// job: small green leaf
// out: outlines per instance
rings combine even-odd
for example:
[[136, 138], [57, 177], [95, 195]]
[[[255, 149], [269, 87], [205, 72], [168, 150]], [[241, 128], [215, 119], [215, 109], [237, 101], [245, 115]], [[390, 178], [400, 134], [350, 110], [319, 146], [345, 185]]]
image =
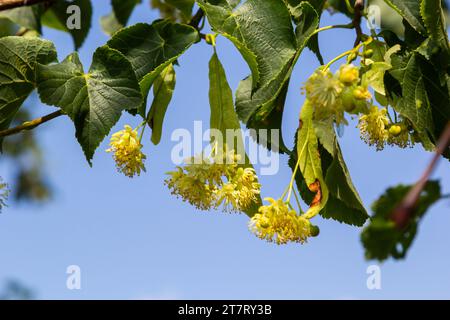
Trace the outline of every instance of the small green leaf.
[[56, 60], [56, 50], [52, 42], [36, 38], [13, 37], [5, 37], [0, 39], [0, 130], [8, 128], [15, 115], [23, 103], [34, 89], [36, 85], [35, 69], [37, 63], [47, 64]]
[[391, 219], [391, 215], [393, 211], [404, 198], [412, 186], [399, 185], [388, 189], [372, 206], [373, 214], [370, 224], [364, 229], [361, 235], [361, 240], [365, 249], [365, 254], [367, 259], [376, 259], [382, 261], [391, 257], [395, 259], [403, 259], [406, 255], [415, 237], [419, 223], [428, 209], [437, 201], [441, 198], [440, 185], [438, 181], [429, 181], [423, 191], [420, 197], [415, 214], [407, 226], [403, 229], [399, 229]]
[[33, 6], [20, 7], [0, 12], [0, 18], [6, 18], [18, 25], [24, 28], [31, 30], [35, 30], [39, 33], [42, 34], [41, 21], [40, 19], [43, 12], [43, 8], [42, 5], [35, 5]]
[[108, 134], [119, 119], [123, 110], [137, 108], [142, 102], [141, 92], [134, 72], [128, 60], [118, 51], [105, 46], [97, 49], [93, 56], [92, 64], [88, 73], [84, 73], [83, 68], [77, 53], [70, 54], [62, 63], [47, 66], [39, 65], [37, 74], [39, 95], [42, 101], [50, 105], [58, 106], [75, 122], [76, 136], [82, 148], [89, 163], [91, 163], [94, 153], [100, 143]]
[[210, 123], [210, 127], [220, 131], [225, 141], [222, 141], [227, 144], [230, 150], [243, 150], [243, 144], [242, 137], [238, 137], [237, 141], [226, 141], [227, 135], [227, 129], [237, 130], [241, 129], [237, 115], [234, 109], [233, 97], [231, 88], [229, 86], [224, 69], [215, 51], [209, 63], [209, 79], [210, 83], [209, 98], [211, 110]]
[[166, 0], [165, 2], [170, 5], [179, 10], [183, 16], [184, 20], [189, 20], [191, 16], [193, 7], [195, 3], [195, 0]]
[[116, 32], [126, 26], [131, 15], [136, 6], [141, 3], [141, 0], [129, 0], [125, 1], [121, 0], [111, 0], [111, 4], [114, 11], [108, 15], [102, 17], [101, 22], [102, 28], [105, 33], [111, 36]]
[[152, 133], [151, 140], [156, 146], [161, 141], [163, 123], [167, 108], [171, 101], [176, 82], [176, 78], [175, 71], [172, 64], [169, 64], [157, 77], [154, 83], [153, 88], [154, 96], [153, 100], [147, 119], [149, 125], [152, 129]]
[[[92, 13], [92, 6], [90, 0], [75, 0], [73, 1], [56, 1], [47, 9], [42, 17], [42, 23], [46, 26], [51, 28], [69, 33], [73, 39], [75, 50], [78, 50], [84, 42], [88, 34], [91, 27]], [[67, 22], [72, 13], [70, 10], [68, 14], [69, 6], [74, 6], [78, 7], [82, 16], [80, 20], [80, 28], [73, 28], [69, 29], [67, 26]]]
[[[423, 35], [425, 35], [426, 31], [423, 25], [420, 10], [420, 0], [383, 0], [396, 11], [418, 32]], [[436, 2], [439, 0], [432, 0]]]

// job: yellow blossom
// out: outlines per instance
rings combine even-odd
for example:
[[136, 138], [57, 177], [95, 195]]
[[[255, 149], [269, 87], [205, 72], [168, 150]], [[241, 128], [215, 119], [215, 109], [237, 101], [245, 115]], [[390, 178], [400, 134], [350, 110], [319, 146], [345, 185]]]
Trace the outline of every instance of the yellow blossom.
[[372, 96], [367, 87], [359, 86], [353, 90], [353, 94], [356, 99], [361, 100], [368, 100], [372, 98]]
[[360, 117], [358, 126], [360, 130], [361, 137], [367, 144], [372, 145], [376, 145], [377, 150], [383, 149], [386, 142], [389, 136], [388, 132], [387, 127], [389, 123], [389, 119], [387, 116], [387, 108], [379, 109], [375, 106], [372, 106], [368, 114], [363, 115]]
[[215, 191], [217, 197], [217, 201], [216, 205], [217, 207], [224, 204], [224, 211], [243, 211], [249, 207], [253, 203], [257, 201], [257, 197], [260, 193], [260, 186], [255, 170], [252, 168], [244, 168], [240, 167], [231, 174], [228, 178], [230, 180], [220, 188]]
[[308, 237], [312, 236], [311, 231], [312, 230], [310, 221], [302, 216], [298, 216], [294, 210], [290, 209], [287, 203], [281, 199], [275, 200], [271, 198], [264, 199], [269, 202], [269, 205], [260, 207], [258, 213], [252, 217], [249, 224], [249, 228], [256, 236], [269, 242], [274, 242], [278, 244], [285, 244], [291, 242], [302, 243], [306, 242]]
[[335, 115], [338, 113], [342, 113], [342, 104], [340, 100], [340, 95], [343, 89], [343, 84], [330, 71], [317, 70], [306, 82], [304, 88], [307, 97], [315, 109], [316, 116], [323, 118], [331, 115]]
[[127, 177], [132, 177], [137, 174], [140, 175], [141, 171], [145, 171], [144, 161], [147, 157], [141, 152], [142, 146], [138, 138], [138, 134], [136, 129], [132, 129], [129, 125], [125, 125], [125, 129], [113, 134], [110, 141], [110, 149], [106, 150], [108, 152], [112, 152], [118, 171], [124, 173]]
[[350, 86], [353, 84], [357, 83], [359, 80], [359, 69], [355, 66], [352, 64], [343, 64], [345, 65], [341, 65], [340, 69], [338, 72], [338, 76], [340, 81], [344, 84]]
[[217, 208], [222, 205], [224, 210], [230, 212], [238, 212], [243, 211], [250, 206], [253, 202], [257, 201], [257, 196], [260, 192], [260, 185], [254, 169], [250, 168], [243, 168], [238, 166], [239, 157], [233, 150], [220, 152], [211, 157], [195, 157], [190, 159], [189, 163], [182, 167], [178, 167], [178, 171], [169, 172], [170, 177], [165, 182], [174, 195], [175, 194], [199, 209], [206, 210], [213, 208]]

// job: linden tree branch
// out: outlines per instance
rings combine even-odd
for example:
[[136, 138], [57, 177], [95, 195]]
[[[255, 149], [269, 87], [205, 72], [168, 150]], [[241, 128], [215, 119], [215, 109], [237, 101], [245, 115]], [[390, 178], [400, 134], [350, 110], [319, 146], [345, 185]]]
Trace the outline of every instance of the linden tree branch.
[[0, 138], [16, 134], [26, 130], [30, 130], [35, 128], [46, 122], [47, 122], [64, 114], [59, 110], [52, 113], [42, 117], [29, 121], [25, 122], [22, 124], [18, 126], [8, 129], [1, 131], [0, 132]]
[[362, 38], [363, 33], [362, 32], [361, 23], [363, 15], [364, 5], [364, 0], [356, 0], [354, 6], [354, 15], [353, 24], [356, 31], [356, 39], [354, 45], [355, 48], [360, 42]]
[[52, 1], [54, 0], [0, 0], [0, 11], [12, 9], [20, 7], [29, 6], [30, 6], [41, 3], [47, 3]]
[[413, 218], [420, 196], [428, 181], [440, 157], [450, 145], [450, 122], [448, 122], [447, 126], [439, 140], [437, 146], [436, 151], [431, 161], [424, 172], [419, 180], [409, 192], [403, 200], [392, 213], [392, 219], [396, 224], [399, 229], [402, 229], [408, 225], [409, 221]]

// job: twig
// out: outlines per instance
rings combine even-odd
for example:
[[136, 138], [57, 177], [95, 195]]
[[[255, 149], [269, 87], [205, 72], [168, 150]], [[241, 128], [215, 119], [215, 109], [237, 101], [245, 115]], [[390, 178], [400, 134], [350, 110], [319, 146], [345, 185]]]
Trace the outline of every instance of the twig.
[[49, 0], [0, 0], [0, 11], [7, 10], [20, 7], [29, 6], [41, 3], [49, 2]]
[[354, 45], [355, 48], [358, 45], [362, 38], [362, 32], [361, 23], [363, 14], [364, 6], [364, 0], [356, 0], [354, 6], [354, 15], [353, 24], [356, 31], [356, 39]]
[[40, 125], [51, 120], [60, 116], [64, 114], [59, 110], [52, 113], [42, 117], [29, 121], [25, 122], [19, 126], [1, 131], [0, 132], [0, 137], [4, 137], [16, 134], [26, 130], [30, 130], [35, 128]]
[[450, 145], [450, 123], [449, 121], [443, 133], [440, 138], [437, 145], [436, 151], [430, 163], [422, 175], [420, 179], [408, 193], [401, 203], [397, 207], [393, 212], [391, 216], [392, 220], [396, 223], [396, 226], [400, 229], [405, 228], [413, 217], [421, 194], [427, 183], [440, 157]]
[[200, 23], [204, 16], [204, 12], [200, 7], [197, 12], [194, 15], [189, 23], [189, 25], [193, 27], [198, 30], [199, 30], [199, 27]]

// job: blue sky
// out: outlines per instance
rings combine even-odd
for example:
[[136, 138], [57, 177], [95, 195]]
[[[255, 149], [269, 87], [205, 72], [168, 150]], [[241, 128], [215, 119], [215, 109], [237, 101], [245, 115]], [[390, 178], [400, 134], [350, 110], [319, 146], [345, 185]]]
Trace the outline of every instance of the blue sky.
[[[247, 230], [247, 216], [199, 212], [173, 197], [163, 185], [164, 173], [174, 168], [169, 156], [174, 143], [170, 141], [170, 133], [177, 128], [192, 130], [194, 120], [209, 121], [208, 91], [208, 62], [213, 49], [203, 43], [193, 46], [179, 61], [176, 90], [166, 118], [161, 145], [153, 146], [148, 135], [144, 138], [147, 172], [138, 178], [129, 179], [116, 172], [111, 156], [103, 151], [107, 148], [107, 138], [98, 150], [92, 168], [88, 166], [74, 137], [74, 128], [69, 118], [59, 118], [38, 128], [36, 133], [44, 149], [46, 161], [45, 171], [54, 188], [54, 200], [43, 206], [10, 203], [0, 216], [0, 282], [12, 278], [20, 280], [33, 289], [38, 298], [75, 299], [220, 299], [339, 299], [450, 298], [450, 259], [448, 252], [450, 217], [450, 202], [441, 201], [431, 209], [420, 226], [420, 230], [406, 261], [396, 262], [389, 261], [381, 265], [383, 289], [372, 291], [366, 288], [366, 268], [373, 263], [365, 260], [359, 238], [360, 229], [319, 218], [315, 221], [321, 227], [321, 235], [305, 245], [276, 246], [259, 240]], [[432, 156], [420, 147], [406, 150], [387, 148], [380, 153], [362, 143], [353, 120], [340, 142], [353, 179], [367, 207], [389, 186], [401, 183], [414, 183]], [[298, 114], [304, 98], [299, 92], [302, 84], [318, 65], [316, 58], [306, 49], [295, 68], [284, 115], [283, 134], [287, 143], [292, 142], [298, 121]], [[218, 37], [218, 53], [225, 67], [231, 87], [235, 91], [239, 81], [249, 74], [248, 67], [233, 46], [225, 39]], [[108, 3], [95, 1], [93, 27], [80, 55], [86, 70], [90, 64], [92, 52], [107, 41], [98, 24], [99, 17], [110, 12]], [[354, 40], [353, 31], [331, 30], [320, 34], [324, 57], [328, 60], [351, 47]], [[261, 177], [263, 196], [279, 197], [292, 175], [282, 155], [279, 174]], [[67, 34], [45, 29], [44, 37], [55, 42], [61, 60], [73, 50], [71, 39]], [[82, 290], [67, 290], [66, 285], [66, 268], [70, 265], [80, 265]], [[156, 16], [144, 2], [134, 13], [130, 23], [151, 22]], [[434, 175], [441, 178], [444, 193], [450, 193], [450, 173], [448, 162], [441, 161]], [[54, 108], [40, 104], [35, 96], [29, 99], [35, 115], [50, 113]], [[322, 25], [349, 22], [343, 16], [325, 13]], [[13, 164], [1, 162], [0, 175], [8, 182]], [[114, 131], [119, 130], [126, 123], [136, 126], [139, 120], [125, 114]]]

